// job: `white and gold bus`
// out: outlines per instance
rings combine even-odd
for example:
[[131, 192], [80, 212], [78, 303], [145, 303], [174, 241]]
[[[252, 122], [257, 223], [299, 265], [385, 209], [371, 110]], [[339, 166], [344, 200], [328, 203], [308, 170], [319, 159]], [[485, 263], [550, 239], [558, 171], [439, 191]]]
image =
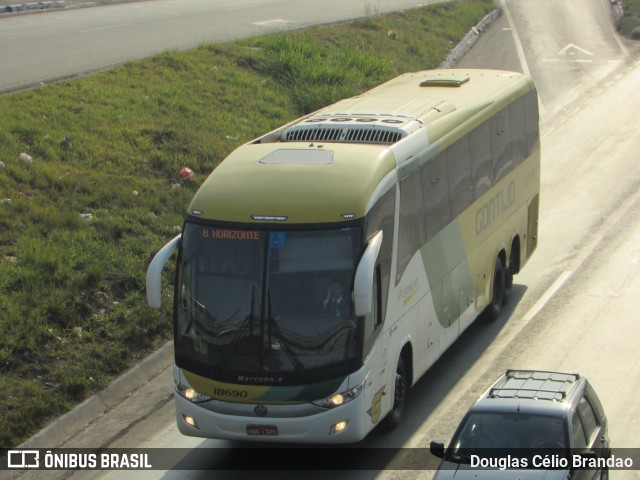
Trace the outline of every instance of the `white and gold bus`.
[[158, 308], [161, 302], [161, 271], [173, 252], [178, 251], [174, 306], [176, 416], [180, 432], [190, 436], [255, 441], [342, 443], [359, 441], [380, 423], [392, 428], [399, 422], [410, 388], [480, 314], [495, 318], [509, 297], [513, 279], [536, 249], [540, 177], [540, 150], [537, 94], [531, 78], [519, 73], [489, 70], [435, 70], [402, 75], [361, 95], [341, 101], [288, 124], [234, 150], [207, 178], [190, 203], [182, 232], [158, 252], [146, 273], [149, 305]]

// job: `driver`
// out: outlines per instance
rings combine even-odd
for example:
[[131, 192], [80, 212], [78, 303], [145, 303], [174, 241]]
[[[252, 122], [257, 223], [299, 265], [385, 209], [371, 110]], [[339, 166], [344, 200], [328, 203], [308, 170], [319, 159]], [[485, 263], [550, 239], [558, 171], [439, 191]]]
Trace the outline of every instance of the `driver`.
[[344, 318], [350, 313], [350, 303], [348, 299], [348, 295], [344, 293], [344, 287], [343, 282], [339, 279], [333, 279], [330, 283], [326, 297], [323, 302], [322, 310], [326, 313], [337, 318]]

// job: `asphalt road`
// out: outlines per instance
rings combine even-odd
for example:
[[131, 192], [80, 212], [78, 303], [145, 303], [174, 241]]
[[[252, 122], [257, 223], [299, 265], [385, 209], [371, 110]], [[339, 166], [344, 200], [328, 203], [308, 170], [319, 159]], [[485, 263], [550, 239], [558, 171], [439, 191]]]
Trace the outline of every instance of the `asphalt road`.
[[[426, 447], [433, 438], [448, 441], [462, 415], [480, 393], [507, 368], [535, 368], [581, 372], [590, 379], [606, 408], [614, 446], [640, 448], [637, 434], [640, 424], [640, 352], [636, 345], [639, 329], [636, 312], [640, 309], [640, 217], [640, 133], [634, 127], [640, 107], [640, 58], [636, 47], [629, 48], [616, 37], [608, 20], [607, 0], [582, 0], [576, 3], [553, 0], [511, 0], [504, 3], [505, 13], [459, 65], [529, 71], [537, 82], [544, 111], [542, 130], [542, 197], [539, 249], [515, 282], [512, 301], [495, 323], [475, 323], [412, 389], [403, 424], [390, 434], [374, 431], [360, 447]], [[154, 373], [153, 380], [67, 439], [66, 446], [157, 447], [206, 447], [189, 454], [212, 471], [86, 472], [42, 472], [27, 474], [22, 478], [233, 478], [247, 478], [248, 472], [217, 470], [208, 447], [235, 446], [228, 442], [187, 438], [177, 432], [171, 398], [171, 370], [166, 368]], [[432, 478], [432, 472], [407, 470], [304, 472], [304, 478], [385, 479]], [[260, 472], [260, 479], [300, 478], [300, 472]], [[639, 479], [640, 471], [612, 471], [611, 479]], [[42, 443], [33, 446], [54, 447]], [[143, 412], [142, 405], [152, 406]]]
[[313, 0], [150, 0], [146, 1], [113, 4], [92, 8], [58, 9], [39, 14], [18, 15], [0, 19], [0, 63], [4, 68], [0, 68], [0, 93], [36, 85], [75, 75], [82, 75], [109, 68], [125, 61], [146, 57], [168, 50], [176, 50], [192, 48], [204, 43], [225, 42], [240, 38], [305, 27], [312, 24], [327, 23], [435, 3], [443, 0], [324, 0], [320, 2]]

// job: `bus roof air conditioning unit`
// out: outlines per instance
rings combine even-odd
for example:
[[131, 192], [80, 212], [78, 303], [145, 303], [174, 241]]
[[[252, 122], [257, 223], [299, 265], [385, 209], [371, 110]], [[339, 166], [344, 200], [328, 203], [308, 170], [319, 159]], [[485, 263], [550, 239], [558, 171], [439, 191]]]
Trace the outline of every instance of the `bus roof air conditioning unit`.
[[422, 126], [420, 123], [412, 118], [387, 115], [353, 115], [331, 116], [320, 115], [308, 118], [288, 129], [281, 135], [281, 142], [301, 142], [314, 141], [348, 143], [387, 144], [392, 144], [397, 142]]

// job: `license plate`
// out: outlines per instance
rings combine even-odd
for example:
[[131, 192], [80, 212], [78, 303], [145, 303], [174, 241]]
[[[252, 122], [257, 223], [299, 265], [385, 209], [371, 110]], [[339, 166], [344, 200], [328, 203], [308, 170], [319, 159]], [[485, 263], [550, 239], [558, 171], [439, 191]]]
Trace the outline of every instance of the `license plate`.
[[278, 429], [276, 425], [258, 425], [250, 424], [246, 426], [247, 434], [255, 436], [278, 436]]

